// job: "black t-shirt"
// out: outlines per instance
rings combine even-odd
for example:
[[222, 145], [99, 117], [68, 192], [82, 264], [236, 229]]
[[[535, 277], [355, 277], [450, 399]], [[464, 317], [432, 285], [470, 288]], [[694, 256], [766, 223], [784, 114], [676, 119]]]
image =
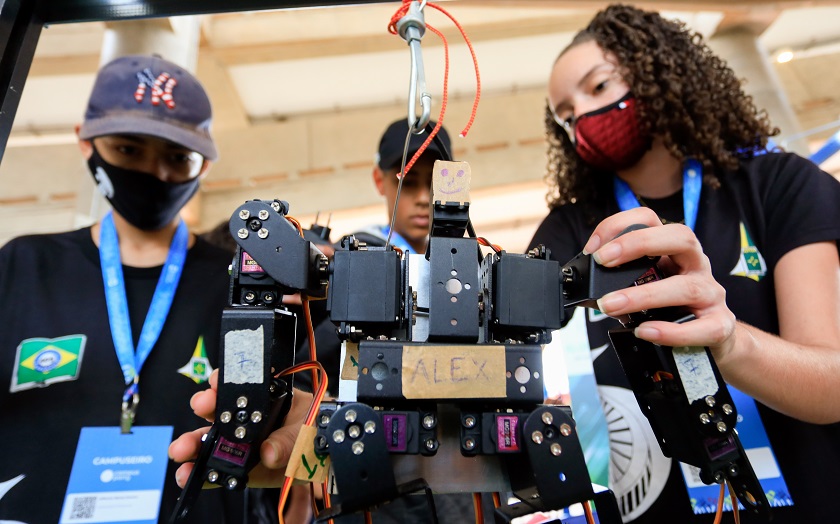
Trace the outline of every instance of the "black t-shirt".
[[[0, 519], [34, 524], [58, 522], [81, 428], [119, 425], [121, 401], [125, 386], [111, 336], [98, 251], [88, 228], [66, 233], [23, 237], [12, 240], [0, 250], [0, 422], [0, 439], [7, 450], [0, 464], [0, 483], [23, 476], [5, 495], [0, 495]], [[217, 367], [221, 312], [227, 300], [229, 254], [198, 239], [188, 253], [174, 300], [159, 339], [141, 370], [139, 385], [140, 400], [134, 425], [149, 426], [174, 426], [173, 438], [207, 423], [194, 415], [188, 403], [194, 393], [207, 388], [205, 366]], [[76, 370], [44, 387], [35, 387], [16, 354], [23, 342], [35, 339], [62, 339], [83, 346]], [[162, 267], [139, 268], [123, 267], [132, 331], [136, 344]], [[222, 489], [203, 492], [189, 522], [242, 522], [242, 492], [232, 493]], [[165, 478], [160, 521], [167, 522], [180, 492], [174, 477], [176, 465], [170, 461]]]
[[[773, 272], [780, 258], [795, 248], [816, 242], [840, 240], [840, 184], [811, 163], [793, 154], [769, 154], [743, 161], [739, 170], [721, 177], [722, 187], [716, 190], [703, 186], [695, 232], [711, 262], [713, 276], [726, 290], [727, 304], [739, 320], [771, 333], [779, 333]], [[618, 327], [618, 322], [592, 310], [577, 310], [575, 314], [584, 314], [602, 403], [610, 415], [608, 421], [612, 433], [611, 484], [627, 521], [651, 523], [678, 522], [709, 524], [710, 515], [693, 516], [679, 464], [663, 456], [631, 391], [613, 350], [608, 347], [607, 329]], [[814, 425], [788, 417], [758, 403], [758, 409], [795, 505], [791, 508], [773, 508], [774, 523], [836, 522], [834, 480], [840, 467], [840, 424]], [[554, 259], [564, 263], [579, 253], [599, 220], [619, 211], [614, 199], [598, 210], [596, 221], [588, 220], [580, 205], [572, 204], [553, 209], [539, 227], [530, 245], [547, 245]], [[646, 203], [663, 217], [674, 222], [682, 219], [681, 195]], [[760, 522], [751, 516], [741, 512], [743, 522]]]

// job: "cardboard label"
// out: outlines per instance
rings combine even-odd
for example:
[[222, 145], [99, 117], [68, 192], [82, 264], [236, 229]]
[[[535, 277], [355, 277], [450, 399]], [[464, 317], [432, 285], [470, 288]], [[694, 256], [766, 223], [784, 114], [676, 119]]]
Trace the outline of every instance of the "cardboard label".
[[341, 371], [340, 378], [343, 380], [349, 380], [358, 381], [359, 371], [359, 351], [358, 344], [350, 341], [345, 341], [345, 357], [341, 367]]
[[320, 457], [315, 453], [314, 446], [314, 440], [317, 434], [317, 429], [313, 426], [303, 425], [296, 440], [286, 471], [286, 475], [295, 479], [311, 482], [324, 482], [327, 478], [328, 471], [330, 467], [330, 463], [329, 456]]
[[470, 203], [470, 196], [471, 170], [468, 162], [457, 162], [437, 160], [434, 165], [432, 186], [433, 196], [432, 201]]
[[426, 346], [404, 346], [402, 356], [402, 385], [403, 395], [408, 399], [427, 399], [506, 398], [506, 381], [505, 350], [504, 346], [493, 347], [483, 346]]

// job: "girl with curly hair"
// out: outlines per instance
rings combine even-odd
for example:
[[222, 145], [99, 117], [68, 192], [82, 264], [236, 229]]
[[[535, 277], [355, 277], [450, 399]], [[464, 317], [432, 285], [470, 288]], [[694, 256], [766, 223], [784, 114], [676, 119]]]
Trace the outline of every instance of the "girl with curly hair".
[[[564, 263], [580, 252], [591, 253], [597, 263], [610, 268], [645, 256], [658, 256], [668, 279], [610, 293], [598, 300], [598, 311], [583, 312], [602, 402], [609, 411], [611, 438], [611, 485], [627, 522], [710, 522], [707, 501], [686, 490], [698, 484], [689, 470], [663, 455], [638, 406], [616, 356], [608, 347], [607, 329], [619, 326], [611, 317], [668, 306], [682, 307], [697, 318], [689, 323], [644, 322], [635, 331], [636, 337], [665, 346], [709, 347], [725, 380], [746, 395], [733, 393], [743, 429], [741, 437], [766, 491], [771, 489], [774, 522], [827, 522], [837, 519], [828, 480], [840, 469], [840, 206], [840, 183], [808, 161], [793, 154], [766, 150], [767, 138], [777, 133], [764, 112], [757, 109], [730, 68], [706, 46], [701, 36], [679, 23], [629, 6], [613, 5], [598, 13], [556, 60], [550, 75], [546, 121], [549, 150], [550, 211], [530, 244], [547, 246], [556, 260]], [[616, 237], [631, 223], [651, 226]], [[741, 512], [744, 523], [761, 521]]]

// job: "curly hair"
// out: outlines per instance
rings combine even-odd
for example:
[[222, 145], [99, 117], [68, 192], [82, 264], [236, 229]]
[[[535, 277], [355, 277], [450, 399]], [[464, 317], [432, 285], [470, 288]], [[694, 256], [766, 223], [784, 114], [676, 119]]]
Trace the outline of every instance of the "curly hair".
[[[646, 12], [627, 5], [612, 5], [597, 14], [586, 28], [577, 34], [558, 59], [571, 48], [588, 41], [595, 41], [600, 48], [617, 59], [620, 73], [636, 99], [641, 130], [661, 137], [666, 148], [677, 159], [695, 158], [703, 164], [705, 184], [715, 189], [721, 184], [717, 174], [735, 170], [741, 157], [749, 156], [766, 147], [768, 137], [778, 134], [778, 129], [772, 127], [766, 112], [757, 110], [751, 97], [745, 94], [740, 81], [726, 63], [712, 52], [698, 33], [692, 31], [681, 22], [663, 19], [657, 12]], [[549, 184], [548, 203], [551, 208], [578, 201], [591, 211], [612, 196], [611, 176], [584, 163], [577, 154], [570, 138], [554, 120], [551, 108], [546, 107], [545, 123], [548, 146], [546, 179]]]

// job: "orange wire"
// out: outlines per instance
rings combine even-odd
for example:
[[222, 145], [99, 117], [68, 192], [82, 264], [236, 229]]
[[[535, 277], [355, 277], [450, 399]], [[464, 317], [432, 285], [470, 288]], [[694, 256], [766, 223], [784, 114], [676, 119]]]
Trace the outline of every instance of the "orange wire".
[[721, 482], [720, 490], [717, 507], [715, 517], [713, 524], [720, 524], [722, 518], [724, 498], [725, 492], [725, 485]]
[[486, 238], [482, 237], [477, 237], [477, 240], [480, 245], [486, 246], [491, 248], [497, 253], [501, 252], [502, 248], [498, 245], [490, 243]]
[[364, 512], [365, 524], [372, 524], [372, 520], [371, 513], [370, 511], [366, 511]]
[[473, 498], [474, 509], [475, 515], [475, 520], [476, 524], [482, 524], [484, 519], [483, 517], [482, 498], [481, 493], [476, 492], [472, 494]]
[[[304, 424], [312, 426], [317, 414], [322, 400], [325, 394], [328, 380], [323, 366], [319, 362], [309, 361], [294, 366], [283, 371], [277, 375], [278, 377], [292, 374], [300, 371], [314, 368], [319, 369], [323, 376], [323, 382], [321, 382], [315, 394]], [[284, 480], [278, 504], [278, 514], [280, 524], [284, 524], [283, 515], [283, 510], [287, 502], [293, 479], [287, 476]]]
[[[441, 108], [436, 125], [433, 130], [408, 163], [399, 177], [405, 176], [433, 139], [442, 126], [448, 100], [449, 49], [448, 42], [442, 33], [427, 23], [426, 28], [440, 37], [444, 45], [445, 59], [444, 77]], [[460, 136], [465, 137], [474, 122], [480, 95], [480, 78], [477, 60], [473, 47], [463, 28], [452, 15], [434, 3], [429, 3], [425, 5], [430, 6], [444, 14], [454, 23], [461, 33], [470, 51], [474, 64], [477, 85], [475, 98], [470, 118], [465, 128], [461, 131]], [[403, 2], [391, 19], [388, 26], [388, 31], [392, 34], [398, 34], [396, 27], [397, 23], [408, 11], [411, 0], [402, 0]]]
[[499, 493], [495, 491], [492, 495], [494, 506], [495, 508], [499, 508], [501, 505], [501, 498]]
[[727, 484], [730, 496], [735, 524], [740, 524], [740, 517], [739, 513], [738, 500], [733, 488], [732, 484], [727, 480]]
[[[311, 361], [317, 361], [317, 357], [316, 344], [310, 308], [310, 298], [301, 294], [304, 316], [308, 332], [309, 346], [309, 356]], [[312, 381], [313, 391], [318, 389], [319, 384], [316, 368], [312, 368], [311, 372], [312, 376]]]
[[582, 504], [587, 523], [590, 524], [595, 524], [594, 516], [589, 501], [584, 501]]
[[304, 235], [302, 227], [299, 221], [293, 217], [286, 214], [285, 218], [294, 225], [301, 237], [305, 236]]

